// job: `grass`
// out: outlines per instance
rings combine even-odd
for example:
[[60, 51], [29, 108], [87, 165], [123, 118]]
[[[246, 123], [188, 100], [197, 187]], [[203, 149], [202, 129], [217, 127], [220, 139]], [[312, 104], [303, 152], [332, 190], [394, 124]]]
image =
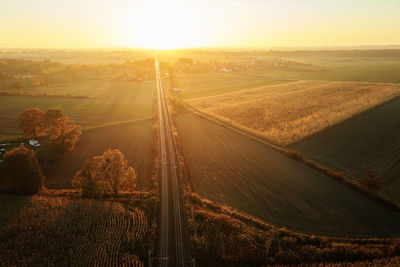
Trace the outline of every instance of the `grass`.
[[151, 224], [154, 219], [155, 198], [149, 194], [134, 193], [118, 199], [103, 201], [79, 198], [75, 192], [53, 192], [37, 196], [20, 196], [4, 195], [0, 196], [1, 209], [0, 220], [0, 266], [37, 266], [41, 265], [64, 266], [124, 265], [131, 266], [142, 266], [148, 249], [154, 245], [154, 228]]
[[203, 73], [199, 74], [187, 73], [176, 73], [176, 87], [180, 88], [179, 96], [184, 99], [187, 99], [214, 95], [232, 92], [268, 85], [282, 83], [286, 81], [282, 79], [270, 78], [263, 78], [265, 77], [258, 78], [242, 76], [241, 74], [235, 72], [233, 73]]
[[328, 81], [366, 82], [375, 83], [400, 83], [400, 79], [398, 73], [400, 72], [399, 55], [395, 52], [385, 53], [383, 49], [382, 51], [369, 51], [365, 52], [343, 51], [337, 52], [333, 51], [277, 52], [255, 52], [250, 53], [246, 52], [234, 51], [224, 53], [199, 51], [191, 51], [171, 52], [171, 56], [166, 52], [165, 59], [175, 63], [180, 57], [186, 57], [191, 58], [196, 62], [198, 61], [212, 64], [213, 61], [226, 62], [233, 62], [241, 64], [249, 64], [255, 61], [265, 59], [278, 58], [296, 61], [305, 64], [300, 67], [280, 68], [276, 69], [272, 68], [255, 67], [250, 66], [247, 71], [227, 73], [209, 72], [211, 73], [175, 73], [176, 85], [181, 91], [179, 94], [182, 99], [187, 99], [217, 95], [242, 90], [269, 85], [283, 83], [289, 81], [307, 80]]
[[189, 232], [189, 240], [190, 256], [195, 257], [199, 266], [257, 266], [275, 264], [279, 266], [291, 266], [295, 264], [304, 264], [302, 266], [363, 266], [387, 264], [392, 266], [399, 265], [400, 242], [399, 238], [389, 239], [366, 239], [334, 238], [303, 234], [295, 232], [266, 223], [244, 213], [239, 212], [230, 208], [216, 204], [201, 198], [197, 194], [185, 193], [187, 221], [187, 228]]
[[301, 81], [269, 86], [209, 97], [192, 99], [187, 102], [197, 109], [211, 114], [238, 126], [261, 135], [273, 142], [280, 145], [288, 145], [299, 141], [322, 130], [348, 119], [357, 114], [400, 95], [400, 85], [390, 84], [373, 84], [346, 82]]
[[194, 192], [217, 203], [227, 205], [275, 225], [284, 226], [290, 229], [302, 232], [332, 236], [372, 237], [381, 236], [395, 236], [400, 233], [400, 229], [397, 222], [400, 218], [398, 213], [382, 205], [351, 189], [347, 186], [280, 153], [269, 147], [224, 127], [190, 113], [177, 116], [175, 120], [188, 175], [188, 183]]
[[55, 108], [62, 109], [64, 113], [84, 128], [96, 127], [104, 125], [141, 119], [151, 117], [153, 113], [152, 106], [152, 102], [154, 87], [153, 82], [146, 82], [140, 83], [128, 81], [102, 81], [100, 82], [90, 82], [71, 84], [66, 86], [45, 88], [27, 89], [24, 90], [33, 94], [51, 94], [61, 95], [88, 96], [89, 98], [80, 99], [45, 97], [13, 96], [1, 96], [0, 101], [0, 140], [5, 140], [17, 137], [22, 134], [19, 128], [19, 116], [26, 108], [37, 107], [46, 110], [50, 108]]

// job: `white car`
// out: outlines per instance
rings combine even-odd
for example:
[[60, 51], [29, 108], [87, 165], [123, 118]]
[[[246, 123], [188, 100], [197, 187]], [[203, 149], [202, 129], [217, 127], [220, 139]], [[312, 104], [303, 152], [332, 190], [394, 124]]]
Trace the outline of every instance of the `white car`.
[[34, 139], [30, 139], [32, 140], [29, 140], [29, 144], [34, 147], [39, 147], [40, 145], [38, 141]]

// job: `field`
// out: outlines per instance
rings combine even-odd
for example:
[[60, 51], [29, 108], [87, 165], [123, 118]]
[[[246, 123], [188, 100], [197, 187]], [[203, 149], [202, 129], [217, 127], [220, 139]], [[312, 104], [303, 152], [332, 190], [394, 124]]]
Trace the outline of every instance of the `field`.
[[296, 233], [261, 221], [253, 217], [211, 202], [201, 198], [196, 194], [187, 193], [185, 198], [188, 230], [190, 234], [189, 242], [191, 249], [190, 254], [196, 258], [196, 265], [205, 266], [308, 266], [399, 266], [399, 249], [400, 242], [399, 238], [387, 239], [365, 239], [333, 238]]
[[136, 49], [124, 49], [117, 51], [114, 49], [82, 49], [76, 50], [72, 49], [31, 49], [27, 50], [23, 49], [0, 49], [0, 59], [21, 59], [37, 61], [51, 60], [65, 64], [96, 64], [123, 63], [130, 59], [132, 61], [139, 60], [154, 56], [154, 51], [150, 50]]
[[144, 255], [143, 249], [153, 245], [154, 237], [154, 231], [149, 225], [154, 218], [152, 213], [139, 207], [146, 201], [154, 206], [155, 199], [148, 195], [139, 193], [126, 198], [122, 201], [99, 201], [79, 198], [73, 192], [62, 195], [17, 196], [5, 195], [0, 196], [1, 209], [0, 220], [0, 266], [41, 266], [45, 265], [64, 266], [143, 266], [143, 262], [137, 257]]
[[360, 194], [322, 174], [303, 165], [270, 148], [219, 125], [190, 113], [176, 117], [176, 123], [191, 187], [193, 191], [212, 201], [233, 207], [270, 223], [303, 232], [333, 236], [391, 236], [400, 234], [400, 226], [398, 222], [400, 214], [376, 203]]
[[324, 130], [289, 147], [305, 155], [330, 167], [333, 167], [351, 174], [357, 177], [361, 177], [365, 173], [366, 169], [371, 168], [377, 172], [385, 180], [380, 190], [400, 200], [400, 194], [399, 163], [400, 157], [400, 143], [398, 134], [400, 129], [400, 97], [374, 108], [366, 111], [346, 121], [335, 126]]
[[17, 137], [22, 134], [19, 128], [19, 116], [26, 108], [37, 107], [45, 110], [51, 108], [55, 108], [62, 109], [64, 113], [84, 128], [96, 127], [104, 125], [130, 121], [151, 117], [153, 112], [152, 105], [154, 86], [153, 82], [113, 81], [101, 81], [97, 82], [90, 82], [71, 84], [65, 86], [44, 88], [26, 89], [21, 91], [36, 94], [48, 94], [89, 96], [89, 98], [78, 99], [65, 97], [66, 98], [46, 97], [18, 96], [0, 96], [0, 140], [5, 140]]
[[256, 133], [277, 144], [286, 145], [297, 142], [304, 138], [336, 124], [377, 105], [400, 95], [400, 85], [390, 84], [377, 84], [345, 82], [300, 81], [269, 86], [203, 98], [190, 99], [188, 103], [197, 109], [211, 114], [231, 123]]
[[[237, 50], [227, 51], [200, 51], [182, 50], [184, 51], [162, 52], [160, 58], [171, 63], [177, 62], [179, 58], [190, 58], [194, 61], [213, 65], [216, 62], [240, 64], [246, 66], [247, 71], [234, 71], [230, 73], [216, 72], [197, 73], [193, 72], [174, 72], [173, 87], [179, 87], [180, 93], [174, 93], [185, 100], [222, 94], [291, 81], [311, 80], [318, 81], [335, 81], [381, 83], [400, 83], [399, 73], [400, 69], [399, 60], [400, 56], [399, 50], [340, 51], [254, 51], [250, 52]], [[260, 65], [253, 65], [266, 60], [280, 59], [294, 61], [301, 65], [273, 68]]]
[[46, 185], [49, 188], [60, 189], [71, 188], [71, 181], [76, 172], [82, 167], [83, 163], [86, 159], [90, 159], [94, 156], [100, 155], [108, 149], [119, 149], [124, 155], [128, 162], [135, 170], [137, 177], [137, 189], [142, 190], [148, 189], [151, 184], [151, 178], [153, 163], [153, 144], [154, 140], [153, 135], [153, 120], [142, 120], [135, 122], [84, 130], [82, 135], [74, 150], [65, 154], [59, 163], [52, 167], [46, 174], [47, 178]]
[[180, 89], [179, 96], [184, 99], [188, 99], [215, 95], [227, 93], [263, 86], [287, 82], [287, 80], [276, 78], [253, 77], [243, 76], [237, 73], [202, 73], [198, 74], [188, 73], [178, 73], [175, 78], [177, 83], [174, 85]]

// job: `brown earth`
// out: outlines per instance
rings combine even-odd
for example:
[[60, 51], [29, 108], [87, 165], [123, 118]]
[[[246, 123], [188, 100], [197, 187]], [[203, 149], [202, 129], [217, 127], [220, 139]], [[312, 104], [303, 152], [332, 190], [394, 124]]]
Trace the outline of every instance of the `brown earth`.
[[46, 186], [51, 189], [60, 189], [71, 188], [71, 181], [75, 173], [79, 170], [86, 159], [90, 159], [94, 156], [100, 155], [108, 149], [119, 149], [124, 155], [130, 166], [133, 166], [137, 175], [137, 189], [146, 189], [151, 178], [152, 170], [152, 165], [153, 129], [152, 131], [153, 121], [149, 119], [128, 123], [85, 130], [74, 150], [65, 154], [60, 163], [55, 166], [47, 175]]
[[268, 222], [279, 226], [283, 226], [296, 231], [334, 236], [370, 237], [395, 236], [400, 233], [400, 213], [391, 210], [369, 199], [363, 195], [300, 163], [260, 143], [193, 114], [187, 113], [176, 118], [176, 124], [181, 141], [186, 166], [188, 170], [193, 191], [208, 199], [248, 213]]

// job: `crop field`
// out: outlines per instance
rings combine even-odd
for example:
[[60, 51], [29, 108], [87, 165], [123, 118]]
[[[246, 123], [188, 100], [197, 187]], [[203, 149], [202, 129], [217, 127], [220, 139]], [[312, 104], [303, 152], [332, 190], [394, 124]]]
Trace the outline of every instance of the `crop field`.
[[116, 51], [113, 49], [85, 50], [74, 50], [52, 49], [24, 50], [18, 49], [0, 49], [0, 59], [22, 59], [36, 61], [40, 61], [49, 60], [66, 64], [96, 64], [123, 63], [130, 59], [132, 61], [145, 59], [154, 56], [154, 51], [150, 50], [126, 50]]
[[208, 199], [247, 213], [270, 223], [302, 232], [332, 236], [350, 236], [357, 237], [392, 236], [400, 234], [400, 214], [380, 205], [364, 196], [320, 173], [262, 144], [219, 125], [190, 113], [176, 117], [176, 123], [191, 187], [193, 191]]
[[176, 62], [181, 57], [185, 57], [190, 58], [197, 62], [210, 63], [214, 61], [225, 62], [232, 62], [242, 64], [250, 64], [258, 60], [264, 60], [277, 58], [299, 62], [303, 64], [301, 67], [292, 68], [264, 69], [255, 67], [251, 67], [246, 71], [227, 73], [211, 72], [213, 73], [179, 73], [176, 75], [177, 83], [181, 90], [181, 97], [185, 99], [215, 95], [246, 89], [280, 83], [287, 81], [309, 80], [330, 81], [364, 82], [377, 83], [400, 83], [400, 78], [398, 74], [400, 71], [400, 58], [398, 52], [387, 52], [383, 51], [373, 51], [354, 53], [347, 51], [334, 52], [314, 51], [303, 52], [299, 51], [287, 52], [241, 53], [237, 51], [229, 53], [202, 53], [196, 52], [166, 56], [165, 58]]
[[333, 127], [324, 130], [289, 147], [305, 155], [330, 167], [333, 167], [351, 174], [357, 177], [361, 177], [368, 168], [375, 170], [384, 180], [381, 190], [386, 193], [400, 200], [400, 142], [399, 138], [400, 122], [400, 98], [396, 98], [375, 108], [366, 111], [356, 116]]
[[128, 162], [135, 170], [137, 177], [137, 188], [144, 191], [149, 185], [152, 171], [153, 147], [153, 120], [142, 120], [134, 122], [85, 130], [82, 135], [74, 150], [66, 153], [58, 164], [47, 173], [46, 187], [56, 189], [71, 188], [71, 181], [76, 172], [81, 168], [85, 160], [100, 155], [108, 149], [119, 149], [124, 155]]
[[29, 196], [19, 196], [1, 195], [0, 200], [1, 205], [0, 222], [0, 266], [41, 266], [45, 265], [66, 266], [144, 266], [134, 251], [144, 238], [148, 229], [148, 223], [146, 215], [143, 211], [130, 205], [125, 205], [119, 202], [99, 201], [84, 199], [75, 199], [67, 197]]
[[[189, 242], [191, 247], [190, 255], [196, 258], [196, 265], [205, 266], [259, 266], [263, 265], [272, 266], [320, 266], [399, 266], [399, 251], [393, 248], [399, 246], [400, 238], [384, 239], [368, 239], [332, 238], [298, 233], [263, 222], [249, 215], [236, 211], [201, 198], [196, 194], [186, 193], [185, 198], [188, 230], [190, 234]], [[237, 248], [240, 243], [240, 249]]]
[[201, 97], [210, 96], [243, 90], [263, 86], [287, 82], [286, 80], [266, 77], [268, 78], [263, 77], [259, 78], [255, 77], [242, 76], [237, 73], [208, 73], [202, 74], [182, 73], [178, 73], [176, 76], [176, 85], [180, 90], [179, 94], [183, 99], [187, 99]]
[[274, 85], [214, 96], [192, 99], [186, 101], [194, 107], [254, 133], [261, 135], [272, 142], [281, 145], [288, 145], [299, 141], [306, 137], [350, 118], [355, 115], [400, 95], [400, 85], [392, 84], [379, 84], [344, 82], [304, 81], [299, 81], [284, 84]]
[[[366, 59], [327, 58], [317, 60], [312, 58], [286, 58], [289, 60], [298, 60], [312, 65], [290, 70], [290, 69], [253, 70], [239, 73], [235, 73], [252, 80], [257, 80], [264, 79], [288, 81], [303, 80], [342, 81], [351, 82], [389, 83], [400, 83], [400, 79], [398, 74], [400, 71], [399, 59], [395, 60], [378, 60], [375, 58]], [[193, 74], [196, 76], [200, 76], [200, 74]]]
[[154, 87], [153, 82], [113, 81], [100, 81], [98, 82], [90, 82], [71, 84], [65, 86], [44, 88], [28, 89], [24, 89], [25, 92], [33, 94], [47, 94], [88, 96], [90, 98], [46, 97], [20, 96], [0, 96], [0, 140], [4, 140], [17, 137], [22, 134], [19, 128], [19, 116], [25, 109], [35, 107], [46, 110], [50, 108], [56, 108], [60, 109], [68, 116], [84, 128], [96, 127], [104, 125], [152, 117], [152, 103]]

